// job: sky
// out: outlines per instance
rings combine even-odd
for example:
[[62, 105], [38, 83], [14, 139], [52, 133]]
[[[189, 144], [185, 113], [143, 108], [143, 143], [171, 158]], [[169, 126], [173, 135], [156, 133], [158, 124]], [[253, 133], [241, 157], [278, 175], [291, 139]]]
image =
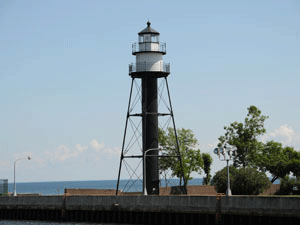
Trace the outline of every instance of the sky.
[[[13, 182], [14, 160], [30, 155], [32, 159], [18, 161], [17, 165], [16, 178], [18, 182], [97, 180], [113, 180], [117, 179], [131, 80], [128, 74], [128, 65], [136, 60], [131, 53], [132, 44], [138, 41], [137, 33], [144, 29], [149, 18], [152, 28], [160, 32], [160, 41], [166, 42], [167, 53], [164, 57], [164, 62], [170, 62], [172, 72], [168, 78], [176, 125], [179, 128], [191, 129], [197, 138], [201, 152], [211, 153], [214, 159], [212, 170], [213, 174], [227, 164], [212, 154], [218, 142], [218, 137], [224, 134], [224, 127], [235, 121], [243, 122], [249, 106], [254, 105], [260, 109], [263, 115], [269, 116], [265, 123], [267, 133], [260, 139], [279, 141], [300, 151], [300, 109], [299, 104], [300, 92], [299, 88], [300, 80], [300, 2], [296, 0], [261, 0], [171, 1], [120, 1], [88, 0], [84, 1], [68, 0], [38, 1], [0, 0], [0, 179], [8, 179]], [[204, 177], [196, 174], [195, 177]]]

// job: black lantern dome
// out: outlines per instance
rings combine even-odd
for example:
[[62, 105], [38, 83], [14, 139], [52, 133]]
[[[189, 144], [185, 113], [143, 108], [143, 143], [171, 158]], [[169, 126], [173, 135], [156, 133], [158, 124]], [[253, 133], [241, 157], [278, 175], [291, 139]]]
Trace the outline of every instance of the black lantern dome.
[[159, 35], [160, 33], [155, 30], [151, 27], [151, 24], [148, 20], [147, 25], [147, 27], [145, 29], [138, 33], [139, 37], [139, 43], [148, 42], [158, 43], [159, 41]]
[[147, 27], [145, 29], [138, 33], [139, 35], [146, 34], [155, 34], [159, 35], [160, 33], [155, 30], [150, 26], [151, 24], [148, 20], [147, 25]]

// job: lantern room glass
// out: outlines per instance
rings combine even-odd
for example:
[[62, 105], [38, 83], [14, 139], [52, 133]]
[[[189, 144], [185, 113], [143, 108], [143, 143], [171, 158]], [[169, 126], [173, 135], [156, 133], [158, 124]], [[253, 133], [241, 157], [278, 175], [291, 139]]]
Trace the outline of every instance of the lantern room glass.
[[148, 42], [155, 43], [159, 43], [159, 35], [155, 34], [141, 34], [143, 35], [139, 35], [139, 43], [150, 43]]
[[151, 35], [151, 42], [153, 42], [158, 43], [159, 41], [159, 35]]
[[143, 35], [140, 35], [139, 38], [139, 43], [141, 43], [145, 40], [144, 39]]

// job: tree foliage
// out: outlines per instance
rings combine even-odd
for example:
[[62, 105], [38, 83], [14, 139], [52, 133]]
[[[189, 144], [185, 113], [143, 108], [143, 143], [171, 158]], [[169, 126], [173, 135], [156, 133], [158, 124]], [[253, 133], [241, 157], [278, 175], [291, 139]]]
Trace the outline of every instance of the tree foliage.
[[[272, 175], [272, 183], [280, 177], [283, 184], [283, 190], [286, 183], [287, 187], [289, 183], [285, 177], [291, 173], [296, 177], [300, 177], [300, 152], [295, 151], [293, 147], [283, 147], [282, 144], [274, 141], [270, 141], [265, 143], [259, 141], [257, 138], [267, 132], [264, 126], [264, 122], [268, 117], [261, 114], [261, 112], [257, 107], [252, 105], [248, 109], [248, 113], [243, 123], [235, 122], [231, 123], [229, 127], [224, 127], [225, 131], [224, 135], [219, 137], [218, 147], [225, 146], [227, 144], [237, 147], [237, 152], [233, 159], [235, 167], [240, 168], [248, 169], [247, 173], [251, 176], [250, 169], [254, 174], [254, 170], [258, 170], [263, 173], [268, 172]], [[240, 186], [238, 182], [236, 186]]]
[[264, 127], [264, 121], [269, 117], [267, 116], [261, 115], [261, 111], [257, 107], [252, 105], [248, 108], [248, 112], [247, 116], [244, 121], [244, 123], [235, 122], [231, 123], [228, 127], [226, 126], [224, 127], [225, 131], [225, 135], [219, 137], [219, 142], [218, 146], [220, 147], [226, 143], [226, 142], [230, 145], [237, 147], [237, 153], [234, 159], [234, 165], [237, 167], [241, 167], [245, 168], [251, 160], [248, 156], [254, 155], [257, 150], [261, 147], [261, 143], [257, 139], [258, 136], [263, 134], [267, 131]]
[[[203, 160], [199, 149], [196, 148], [197, 143], [197, 139], [193, 133], [190, 129], [178, 129], [177, 134], [179, 146], [184, 175], [187, 182], [192, 178], [190, 173], [195, 172], [201, 174], [203, 166]], [[180, 162], [178, 159], [176, 139], [174, 129], [168, 128], [167, 132], [159, 128], [159, 144], [162, 148], [167, 150], [162, 152], [162, 155], [171, 157], [162, 157], [159, 162], [160, 166], [160, 172], [164, 173], [167, 171], [171, 171], [171, 176], [180, 178], [180, 182], [183, 178]]]
[[291, 195], [295, 194], [299, 195], [300, 193], [300, 178], [292, 178], [288, 176], [286, 176], [280, 179], [280, 189], [275, 193], [278, 195]]
[[267, 171], [272, 174], [272, 183], [279, 178], [283, 178], [291, 173], [295, 176], [300, 176], [300, 153], [296, 151], [291, 147], [283, 147], [281, 143], [270, 141], [263, 145], [263, 147], [257, 151], [255, 155], [252, 156], [253, 164], [258, 167], [261, 171], [265, 172]]
[[[271, 183], [265, 173], [257, 171], [255, 168], [240, 168], [238, 169], [231, 165], [229, 170], [230, 174], [230, 182], [231, 190], [233, 195], [258, 195], [271, 186]], [[221, 193], [225, 193], [227, 188], [227, 167], [226, 167], [216, 173], [212, 180], [212, 184], [216, 186], [217, 192]]]
[[203, 179], [203, 185], [208, 185], [210, 184], [211, 176], [210, 171], [211, 173], [211, 165], [213, 161], [213, 160], [210, 154], [206, 153], [202, 153], [202, 156], [204, 168], [203, 169], [206, 175]]

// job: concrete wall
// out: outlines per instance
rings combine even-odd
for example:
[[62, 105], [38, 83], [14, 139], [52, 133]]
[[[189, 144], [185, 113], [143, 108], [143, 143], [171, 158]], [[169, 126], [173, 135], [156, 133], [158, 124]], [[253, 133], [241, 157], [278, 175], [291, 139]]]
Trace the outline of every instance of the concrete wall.
[[145, 212], [189, 213], [206, 214], [226, 214], [262, 216], [281, 216], [296, 217], [300, 218], [300, 198], [294, 197], [274, 197], [244, 196], [222, 197], [218, 200], [216, 196], [66, 196], [34, 196], [30, 197], [0, 197], [0, 209], [37, 209], [78, 210], [107, 211], [116, 210], [120, 211]]
[[4, 197], [0, 197], [0, 209], [17, 209], [15, 208], [26, 209], [30, 208], [33, 209], [63, 209], [63, 203], [64, 205], [63, 197], [61, 196], [19, 196], [15, 197], [9, 196], [10, 197], [6, 196]]
[[258, 215], [284, 216], [291, 216], [300, 217], [300, 197], [273, 197], [239, 196], [235, 196], [233, 197], [226, 197], [222, 198], [221, 203], [221, 209], [222, 213], [227, 214]]

